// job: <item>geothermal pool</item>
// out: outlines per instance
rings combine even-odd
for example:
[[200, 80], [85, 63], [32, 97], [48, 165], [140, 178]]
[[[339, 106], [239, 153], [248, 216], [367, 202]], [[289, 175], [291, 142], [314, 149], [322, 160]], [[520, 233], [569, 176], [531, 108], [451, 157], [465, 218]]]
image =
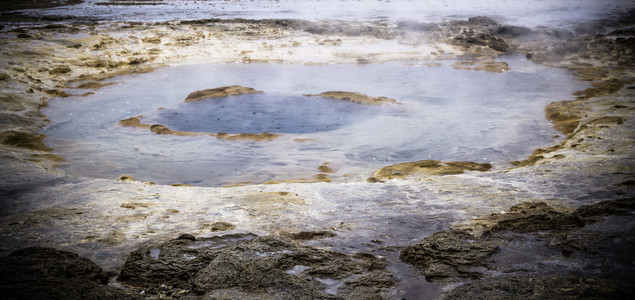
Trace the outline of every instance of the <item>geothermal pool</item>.
[[[426, 159], [449, 161], [460, 160], [492, 163], [495, 169], [510, 167], [509, 161], [523, 159], [538, 147], [555, 144], [561, 138], [545, 118], [543, 109], [548, 103], [571, 98], [571, 93], [584, 87], [564, 71], [533, 64], [520, 55], [508, 55], [498, 59], [508, 63], [510, 70], [500, 73], [455, 69], [452, 61], [442, 61], [440, 66], [401, 62], [361, 65], [211, 64], [168, 67], [150, 73], [112, 78], [107, 83], [114, 83], [96, 91], [93, 95], [54, 99], [43, 111], [52, 123], [41, 131], [48, 136], [44, 142], [67, 160], [58, 167], [68, 174], [100, 178], [116, 178], [124, 174], [131, 175], [138, 180], [166, 184], [188, 184], [200, 186], [222, 186], [242, 183], [310, 179], [322, 172], [317, 168], [325, 164], [334, 171], [327, 175], [337, 182], [364, 180], [377, 168], [396, 163]], [[152, 124], [160, 123], [174, 130], [201, 132], [256, 133], [268, 132], [282, 135], [272, 141], [223, 140], [212, 136], [189, 136], [157, 135], [146, 129], [119, 126], [118, 121], [143, 114], [142, 122]], [[185, 103], [184, 99], [193, 91], [228, 85], [240, 85], [254, 88], [262, 93]], [[401, 104], [366, 105], [311, 96], [327, 91], [347, 91], [396, 99]], [[74, 89], [68, 92], [79, 96], [90, 90]]]

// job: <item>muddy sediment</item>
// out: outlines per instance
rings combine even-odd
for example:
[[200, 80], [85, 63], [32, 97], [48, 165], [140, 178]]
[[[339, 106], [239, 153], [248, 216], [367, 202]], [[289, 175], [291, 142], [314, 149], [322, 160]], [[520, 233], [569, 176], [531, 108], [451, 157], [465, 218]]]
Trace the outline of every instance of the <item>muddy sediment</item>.
[[[276, 20], [210, 20], [155, 23], [76, 23], [51, 26], [2, 24], [0, 144], [2, 208], [1, 223], [3, 294], [40, 296], [43, 292], [82, 298], [108, 294], [117, 299], [147, 297], [238, 297], [379, 299], [398, 297], [422, 280], [433, 280], [447, 298], [496, 297], [542, 298], [547, 296], [612, 298], [632, 294], [633, 204], [633, 43], [631, 14], [577, 30], [507, 26], [485, 16], [437, 24], [408, 22], [392, 27], [377, 23]], [[376, 171], [368, 182], [329, 184], [332, 167], [322, 164], [314, 178], [290, 180], [273, 185], [236, 186], [223, 189], [154, 185], [122, 177], [120, 181], [77, 178], [55, 173], [46, 157], [52, 158], [40, 132], [47, 120], [39, 111], [50, 99], [76, 93], [75, 88], [99, 91], [101, 79], [151, 70], [156, 67], [185, 62], [373, 63], [397, 60], [425, 60], [462, 59], [455, 67], [479, 71], [505, 72], [506, 63], [494, 59], [511, 52], [523, 53], [534, 62], [567, 69], [592, 86], [545, 107], [545, 115], [564, 136], [562, 142], [537, 149], [529, 158], [516, 162], [517, 168], [492, 172], [490, 164], [425, 160], [386, 166]], [[142, 116], [120, 121], [120, 125], [179, 135], [163, 125], [141, 123]], [[412, 280], [397, 276], [399, 258], [418, 269]], [[218, 139], [269, 139], [276, 135], [217, 134]], [[33, 248], [12, 252], [28, 246], [46, 246], [81, 254], [98, 265], [61, 250]], [[395, 41], [390, 51], [372, 51], [372, 45]], [[104, 284], [116, 276], [127, 292]], [[348, 102], [359, 95], [337, 94]], [[52, 264], [58, 266], [54, 273], [41, 272]]]

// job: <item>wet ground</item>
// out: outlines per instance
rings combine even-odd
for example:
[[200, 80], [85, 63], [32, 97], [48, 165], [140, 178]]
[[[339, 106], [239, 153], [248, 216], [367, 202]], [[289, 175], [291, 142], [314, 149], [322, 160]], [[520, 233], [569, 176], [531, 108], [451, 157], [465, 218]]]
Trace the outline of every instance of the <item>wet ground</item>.
[[[85, 299], [100, 292], [132, 298], [361, 299], [419, 299], [485, 297], [545, 298], [549, 294], [572, 298], [623, 298], [633, 293], [631, 248], [633, 244], [633, 69], [632, 16], [621, 1], [609, 7], [595, 1], [583, 2], [575, 9], [562, 2], [530, 2], [533, 10], [512, 13], [502, 1], [481, 2], [456, 13], [439, 13], [436, 21], [381, 19], [404, 7], [375, 1], [371, 7], [388, 7], [384, 13], [325, 21], [299, 15], [297, 20], [256, 20], [270, 9], [254, 4], [250, 20], [232, 19], [153, 23], [115, 22], [103, 9], [116, 11], [123, 20], [143, 9], [150, 18], [157, 18], [158, 6], [192, 4], [184, 0], [151, 5], [100, 5], [88, 0], [81, 5], [3, 15], [0, 137], [1, 181], [0, 250], [1, 258], [2, 291], [32, 298], [59, 292]], [[120, 120], [141, 115], [168, 124], [159, 112], [178, 112], [190, 92], [235, 84], [256, 88], [264, 99], [273, 95], [302, 98], [328, 91], [345, 91], [389, 97], [403, 103], [369, 107], [363, 124], [374, 123], [380, 130], [366, 130], [356, 118], [332, 131], [285, 133], [271, 141], [247, 142], [208, 136], [193, 137], [118, 125]], [[161, 157], [161, 139], [168, 149], [183, 140], [183, 153], [199, 154], [211, 145], [230, 145], [239, 157], [251, 149], [276, 145], [276, 160], [291, 166], [300, 160], [282, 155], [310, 142], [302, 137], [335, 137], [326, 148], [310, 152], [310, 178], [289, 171], [274, 184], [247, 183], [226, 188], [163, 185], [118, 175], [78, 176], [64, 170], [83, 158], [95, 167], [116, 170], [135, 160], [122, 151], [101, 152], [124, 160], [119, 164], [106, 164], [96, 148], [144, 147], [146, 155]], [[515, 167], [495, 163], [489, 172], [477, 150], [493, 144], [501, 152], [500, 161], [516, 160]], [[60, 147], [71, 139], [92, 141], [80, 147], [70, 147], [77, 155], [65, 161]], [[483, 142], [474, 152], [451, 143], [475, 135]], [[378, 148], [392, 157], [404, 149], [409, 156], [370, 163]], [[447, 139], [427, 147], [428, 127]], [[365, 132], [349, 150], [345, 133]], [[26, 15], [39, 23], [11, 22], [13, 17]], [[53, 277], [37, 266], [58, 265]], [[222, 130], [215, 128], [178, 128], [180, 124], [169, 123], [176, 130]], [[493, 18], [473, 16], [489, 6]], [[330, 74], [305, 81], [297, 74]], [[357, 161], [363, 164], [353, 171], [337, 173]], [[621, 15], [587, 23], [593, 16]], [[156, 20], [177, 19], [163, 11]], [[363, 152], [367, 143], [373, 148], [364, 155], [340, 155]], [[334, 148], [337, 160], [323, 155]], [[531, 23], [521, 16], [540, 15]], [[175, 79], [175, 70], [190, 70]], [[458, 131], [456, 121], [469, 122]], [[230, 150], [219, 148], [214, 153], [224, 155]], [[205, 141], [199, 145], [186, 145], [192, 140]], [[336, 16], [327, 8], [321, 16]], [[94, 262], [79, 260], [73, 252]], [[46, 23], [57, 17], [62, 24]], [[25, 281], [10, 275], [25, 274]], [[273, 161], [261, 159], [262, 167]]]

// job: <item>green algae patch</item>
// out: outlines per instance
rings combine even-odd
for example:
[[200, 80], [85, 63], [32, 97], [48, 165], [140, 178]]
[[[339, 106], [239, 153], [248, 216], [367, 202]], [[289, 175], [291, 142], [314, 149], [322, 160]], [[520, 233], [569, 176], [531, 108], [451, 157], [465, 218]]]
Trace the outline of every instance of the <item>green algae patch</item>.
[[43, 139], [47, 136], [37, 133], [17, 131], [10, 130], [0, 133], [0, 144], [21, 148], [25, 148], [31, 150], [44, 151], [48, 152], [53, 150], [47, 146], [43, 143]]
[[530, 166], [535, 164], [539, 161], [545, 158], [544, 154], [550, 153], [563, 148], [563, 145], [557, 145], [547, 148], [538, 148], [527, 158], [523, 160], [517, 161], [512, 161], [509, 163], [515, 166], [518, 167]]
[[75, 88], [82, 89], [99, 89], [103, 87], [112, 85], [117, 84], [116, 82], [112, 82], [102, 83], [94, 81], [91, 81], [80, 84]]
[[201, 90], [197, 91], [191, 93], [186, 97], [185, 102], [192, 102], [199, 101], [204, 99], [213, 98], [219, 98], [238, 95], [248, 94], [261, 93], [261, 91], [258, 91], [252, 88], [244, 87], [236, 85], [231, 86], [227, 86], [210, 89]]
[[555, 129], [567, 135], [568, 136], [572, 134], [578, 126], [581, 120], [584, 116], [586, 112], [583, 105], [584, 104], [582, 100], [578, 100], [574, 101], [560, 101], [551, 103], [545, 107], [545, 114], [547, 119], [552, 122]]
[[436, 160], [422, 160], [420, 161], [402, 163], [383, 167], [374, 172], [373, 176], [367, 179], [368, 182], [381, 182], [385, 179], [402, 179], [412, 175], [420, 174], [423, 175], [434, 175], [438, 176], [462, 174], [466, 171], [489, 171], [492, 167], [492, 165], [488, 163], [479, 163], [464, 161], [443, 162]]
[[329, 163], [326, 163], [321, 165], [317, 168], [320, 172], [327, 173], [332, 173], [335, 171], [332, 168], [327, 165]]
[[355, 92], [335, 91], [329, 91], [314, 95], [306, 95], [309, 96], [314, 96], [331, 99], [343, 101], [347, 101], [359, 104], [373, 105], [394, 104], [402, 104], [394, 99], [382, 96], [378, 97], [374, 97], [370, 96], [360, 93]]
[[274, 134], [266, 132], [258, 134], [244, 133], [234, 134], [230, 134], [221, 132], [216, 134], [216, 137], [220, 139], [231, 140], [236, 140], [259, 141], [270, 141], [275, 139], [282, 135], [278, 134]]

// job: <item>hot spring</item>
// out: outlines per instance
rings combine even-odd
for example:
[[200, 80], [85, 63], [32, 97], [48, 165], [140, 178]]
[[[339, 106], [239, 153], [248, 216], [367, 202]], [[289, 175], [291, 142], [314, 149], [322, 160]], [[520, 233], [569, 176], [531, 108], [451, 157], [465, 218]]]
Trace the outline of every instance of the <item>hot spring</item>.
[[[363, 65], [211, 64], [168, 67], [149, 73], [112, 78], [104, 82], [110, 84], [89, 95], [55, 99], [42, 111], [52, 122], [41, 131], [47, 136], [44, 142], [65, 159], [58, 168], [71, 175], [101, 178], [116, 178], [126, 173], [138, 180], [166, 184], [180, 183], [201, 186], [212, 186], [292, 180], [308, 180], [328, 169], [328, 177], [337, 182], [363, 180], [380, 167], [397, 163], [427, 159], [491, 163], [496, 170], [510, 167], [509, 161], [525, 159], [537, 147], [552, 145], [563, 138], [544, 117], [544, 107], [551, 102], [571, 98], [571, 93], [585, 86], [562, 70], [533, 64], [520, 55], [507, 55], [498, 58], [509, 65], [509, 70], [501, 73], [455, 69], [452, 61], [441, 61], [440, 66], [400, 62]], [[279, 135], [276, 139], [262, 141], [221, 139], [210, 134], [184, 135], [155, 134], [146, 129], [120, 126], [117, 121], [142, 115], [142, 123], [163, 125], [175, 131], [225, 133], [232, 135], [243, 133], [258, 134], [265, 132]], [[184, 99], [193, 91], [231, 85], [250, 87], [263, 92], [185, 103]], [[389, 97], [399, 102], [380, 105], [368, 105], [313, 96], [328, 91], [358, 92], [373, 97]], [[69, 94], [80, 95], [91, 90], [71, 89]]]

